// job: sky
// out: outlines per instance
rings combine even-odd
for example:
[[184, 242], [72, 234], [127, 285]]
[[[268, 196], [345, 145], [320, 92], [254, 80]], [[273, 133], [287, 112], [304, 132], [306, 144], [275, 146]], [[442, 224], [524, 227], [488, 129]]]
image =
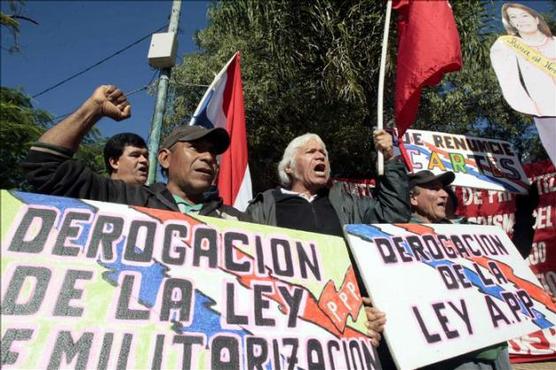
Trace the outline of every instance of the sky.
[[[509, 2], [514, 2], [523, 4], [537, 11], [546, 15], [550, 15], [554, 16], [554, 12], [556, 4], [556, 0], [515, 0], [511, 1], [499, 0], [495, 0], [491, 2], [490, 0], [482, 0], [486, 1], [490, 4], [488, 5], [492, 4], [492, 8], [491, 12], [492, 16], [496, 18], [495, 22], [495, 26], [500, 32], [504, 32], [503, 26], [501, 22], [501, 8], [504, 3]], [[451, 0], [452, 2], [459, 0]]]
[[[154, 1], [41, 1], [31, 0], [26, 2], [22, 14], [37, 21], [39, 26], [22, 20], [19, 37], [20, 53], [11, 53], [1, 50], [1, 86], [20, 87], [27, 94], [32, 96], [99, 61], [167, 24], [173, 2], [164, 0]], [[150, 41], [150, 37], [82, 75], [32, 100], [34, 107], [47, 110], [55, 117], [70, 113], [89, 97], [96, 87], [103, 84], [114, 84], [126, 92], [132, 92], [146, 85], [158, 72], [148, 65], [147, 57]], [[132, 107], [132, 117], [120, 123], [105, 118], [96, 125], [106, 137], [120, 132], [133, 131], [147, 139], [156, 98], [143, 90], [128, 97]], [[182, 2], [178, 41], [178, 61], [184, 54], [199, 50], [193, 42], [194, 33], [207, 26], [207, 11], [210, 1], [184, 1]], [[2, 45], [11, 41], [3, 29], [2, 34]], [[8, 12], [6, 2], [2, 1], [2, 10]]]

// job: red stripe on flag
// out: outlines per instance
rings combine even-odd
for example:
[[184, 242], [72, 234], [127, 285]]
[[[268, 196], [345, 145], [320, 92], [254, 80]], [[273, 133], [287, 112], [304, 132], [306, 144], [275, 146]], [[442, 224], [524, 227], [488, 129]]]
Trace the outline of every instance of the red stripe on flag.
[[227, 72], [227, 80], [224, 95], [223, 110], [226, 116], [226, 128], [230, 136], [231, 141], [230, 148], [222, 155], [220, 163], [220, 170], [218, 180], [218, 186], [219, 192], [225, 204], [233, 205], [238, 193], [243, 180], [248, 163], [247, 140], [246, 131], [244, 103], [240, 67], [240, 55], [238, 51], [228, 67]]

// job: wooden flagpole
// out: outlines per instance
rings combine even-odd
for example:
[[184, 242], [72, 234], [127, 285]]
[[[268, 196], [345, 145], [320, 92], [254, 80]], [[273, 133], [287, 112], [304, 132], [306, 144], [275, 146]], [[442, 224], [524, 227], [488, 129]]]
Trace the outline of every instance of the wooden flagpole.
[[[391, 14], [392, 4], [392, 0], [387, 0], [385, 23], [382, 44], [382, 48], [380, 65], [379, 76], [378, 98], [377, 107], [377, 129], [384, 129], [383, 118], [383, 105], [385, 70], [386, 58], [387, 54], [387, 50], [389, 31], [389, 27]], [[383, 175], [384, 171], [384, 158], [382, 152], [378, 151], [377, 162], [377, 166], [378, 176]]]

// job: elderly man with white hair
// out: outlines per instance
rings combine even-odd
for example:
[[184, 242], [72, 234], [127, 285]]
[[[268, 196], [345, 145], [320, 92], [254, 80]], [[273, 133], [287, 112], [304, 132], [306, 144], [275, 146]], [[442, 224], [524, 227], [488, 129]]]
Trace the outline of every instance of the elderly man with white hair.
[[408, 180], [405, 166], [393, 157], [392, 137], [383, 130], [376, 130], [373, 135], [375, 147], [383, 153], [385, 160], [384, 175], [379, 178], [373, 199], [358, 198], [344, 191], [341, 184], [331, 185], [330, 176], [331, 170], [326, 146], [318, 135], [309, 133], [297, 137], [289, 143], [278, 166], [281, 187], [270, 189], [256, 196], [251, 202], [247, 210], [255, 222], [271, 225], [339, 236], [343, 235], [342, 228], [343, 224], [358, 223], [399, 223], [408, 222], [410, 215]]
[[[281, 187], [270, 189], [256, 196], [247, 208], [247, 213], [258, 223], [332, 235], [343, 236], [342, 225], [353, 223], [401, 223], [408, 222], [410, 214], [408, 179], [404, 164], [396, 160], [393, 155], [392, 138], [385, 130], [378, 130], [373, 133], [375, 147], [383, 153], [385, 159], [384, 174], [379, 180], [373, 199], [358, 198], [344, 191], [340, 183], [331, 186], [330, 175], [330, 164], [325, 144], [317, 134], [309, 133], [297, 137], [289, 143], [278, 166]], [[367, 334], [374, 346], [378, 346], [386, 320], [385, 314], [376, 308], [366, 306], [367, 321]], [[360, 274], [354, 263], [359, 288], [363, 297], [368, 296], [360, 279]], [[366, 305], [370, 304], [369, 298], [363, 298]]]

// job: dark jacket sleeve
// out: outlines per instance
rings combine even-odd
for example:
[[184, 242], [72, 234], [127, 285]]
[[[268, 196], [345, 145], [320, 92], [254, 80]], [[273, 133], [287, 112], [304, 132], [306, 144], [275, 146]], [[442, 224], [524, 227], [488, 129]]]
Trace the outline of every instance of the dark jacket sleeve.
[[363, 219], [365, 223], [405, 223], [409, 221], [411, 215], [409, 199], [409, 188], [407, 172], [404, 164], [396, 160], [386, 161], [384, 168], [384, 175], [379, 178], [377, 182], [377, 187], [374, 193], [374, 197], [366, 208]]
[[269, 189], [264, 192], [257, 194], [255, 198], [249, 202], [249, 204], [246, 210], [250, 222], [275, 226], [277, 224], [275, 207], [276, 209], [276, 203], [275, 199], [272, 194], [273, 189]]
[[515, 223], [513, 227], [512, 241], [519, 251], [523, 258], [527, 258], [531, 251], [535, 232], [534, 227], [536, 220], [534, 216], [534, 211], [537, 207], [539, 203], [539, 196], [536, 184], [532, 184], [527, 195], [518, 194], [516, 196], [516, 203]]
[[146, 200], [141, 186], [128, 185], [121, 181], [115, 181], [95, 173], [80, 162], [72, 159], [66, 149], [48, 146], [48, 152], [32, 148], [21, 165], [25, 172], [28, 181], [36, 192], [44, 194], [70, 197], [136, 205], [143, 205]]
[[223, 204], [223, 199], [219, 196], [217, 188], [215, 191], [208, 192], [204, 194], [204, 203], [202, 208], [199, 213], [200, 215], [225, 219], [236, 220], [247, 222], [251, 222], [252, 220], [250, 216], [245, 212], [240, 211], [232, 206]]
[[241, 211], [231, 206], [226, 205], [222, 205], [219, 210], [217, 217], [225, 219], [231, 219], [246, 222], [251, 222], [253, 221], [251, 217], [248, 213], [244, 212]]

